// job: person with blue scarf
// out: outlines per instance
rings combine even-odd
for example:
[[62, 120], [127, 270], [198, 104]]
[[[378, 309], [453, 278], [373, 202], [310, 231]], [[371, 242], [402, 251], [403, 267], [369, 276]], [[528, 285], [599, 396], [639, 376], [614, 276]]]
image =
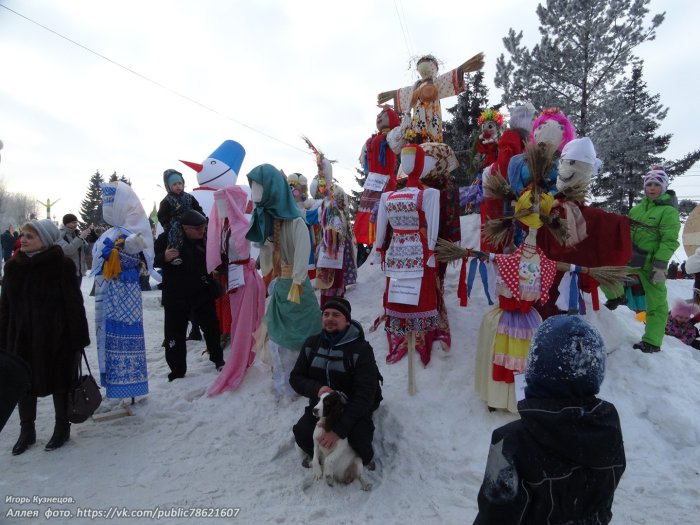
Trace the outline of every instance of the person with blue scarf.
[[265, 164], [255, 167], [247, 176], [255, 205], [246, 238], [260, 246], [259, 262], [265, 283], [269, 286], [269, 301], [265, 316], [269, 339], [268, 349], [273, 369], [273, 381], [276, 391], [281, 394], [295, 395], [289, 384], [289, 373], [294, 365], [297, 354], [308, 337], [319, 332], [321, 328], [321, 311], [307, 274], [310, 249], [310, 240], [306, 221], [301, 215], [284, 175], [272, 165]]

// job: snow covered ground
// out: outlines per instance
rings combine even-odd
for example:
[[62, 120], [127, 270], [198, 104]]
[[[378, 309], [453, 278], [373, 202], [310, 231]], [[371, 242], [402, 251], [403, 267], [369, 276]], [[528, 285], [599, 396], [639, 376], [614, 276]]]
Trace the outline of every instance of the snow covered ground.
[[[490, 414], [474, 392], [473, 367], [478, 326], [488, 303], [477, 286], [467, 308], [460, 308], [456, 296], [457, 267], [448, 269], [446, 296], [452, 325], [453, 347], [449, 353], [435, 353], [429, 367], [417, 369], [418, 395], [407, 395], [406, 360], [394, 365], [385, 365], [386, 341], [382, 331], [369, 334], [384, 379], [384, 401], [375, 417], [377, 470], [367, 474], [374, 486], [371, 492], [362, 492], [358, 484], [332, 487], [312, 481], [312, 471], [302, 468], [290, 429], [302, 412], [307, 399], [284, 400], [273, 394], [269, 369], [260, 362], [251, 367], [241, 388], [210, 399], [205, 395], [215, 376], [214, 366], [202, 354], [203, 342], [189, 342], [187, 377], [169, 384], [161, 342], [163, 317], [158, 291], [144, 293], [144, 312], [151, 394], [136, 403], [133, 417], [73, 425], [71, 440], [61, 449], [50, 453], [42, 450], [53, 429], [53, 409], [50, 397], [38, 401], [37, 444], [21, 456], [13, 457], [10, 451], [20, 430], [16, 411], [0, 436], [0, 524], [43, 522], [45, 510], [74, 511], [78, 508], [96, 510], [208, 507], [241, 509], [236, 519], [165, 517], [158, 522], [172, 524], [214, 523], [281, 524], [338, 523], [393, 523], [464, 524], [473, 521], [492, 429], [517, 417], [499, 412]], [[602, 331], [608, 348], [607, 374], [600, 396], [614, 403], [621, 416], [628, 465], [615, 496], [614, 522], [625, 524], [697, 524], [700, 507], [700, 353], [668, 336], [660, 353], [649, 355], [632, 349], [644, 328], [624, 306], [615, 311], [592, 312], [586, 317]], [[366, 265], [359, 270], [359, 283], [348, 292], [355, 317], [366, 329], [381, 310], [382, 278], [378, 267]], [[691, 281], [669, 282], [670, 298], [691, 297]], [[41, 519], [7, 518], [8, 511], [39, 509]], [[34, 497], [72, 497], [72, 503], [20, 503]], [[91, 323], [95, 301], [87, 295], [92, 282], [85, 278], [83, 288]], [[54, 517], [51, 523], [94, 523], [89, 519]], [[105, 520], [123, 523], [145, 523], [145, 518]], [[95, 346], [87, 348], [91, 364], [97, 369]]]

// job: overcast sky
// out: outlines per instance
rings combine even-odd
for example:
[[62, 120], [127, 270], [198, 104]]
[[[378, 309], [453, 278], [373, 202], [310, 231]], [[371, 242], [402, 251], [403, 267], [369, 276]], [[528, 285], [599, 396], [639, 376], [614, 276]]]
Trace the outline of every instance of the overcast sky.
[[[4, 143], [0, 176], [8, 191], [30, 193], [41, 201], [61, 199], [51, 213], [59, 219], [66, 212], [77, 212], [95, 169], [107, 176], [114, 172], [130, 178], [147, 211], [164, 196], [161, 173], [168, 167], [182, 170], [189, 190], [197, 186], [195, 173], [177, 160], [202, 161], [225, 139], [237, 140], [248, 150], [238, 183], [245, 181], [245, 174], [259, 163], [270, 163], [287, 171], [315, 175], [315, 164], [300, 136], [305, 134], [330, 158], [339, 160], [334, 173], [346, 190], [355, 189], [354, 177], [360, 148], [374, 130], [376, 93], [410, 84], [418, 77], [409, 64], [409, 57], [432, 53], [444, 63], [440, 71], [450, 70], [481, 50], [486, 53], [485, 75], [494, 104], [501, 95], [493, 86], [496, 59], [503, 51], [502, 38], [510, 27], [524, 32], [524, 42], [530, 46], [539, 40], [536, 2], [522, 0], [426, 2], [422, 0], [284, 1], [278, 0], [118, 1], [80, 0], [0, 0], [1, 4], [76, 42], [72, 43], [0, 6], [0, 138]], [[675, 134], [666, 155], [671, 160], [700, 147], [698, 90], [700, 71], [694, 36], [700, 19], [700, 6], [694, 2], [653, 0], [650, 16], [665, 10], [666, 16], [655, 41], [644, 44], [635, 52], [645, 60], [645, 81], [670, 110], [661, 131]], [[674, 185], [681, 195], [700, 199], [700, 163]], [[443, 108], [456, 104], [456, 97], [443, 102]]]

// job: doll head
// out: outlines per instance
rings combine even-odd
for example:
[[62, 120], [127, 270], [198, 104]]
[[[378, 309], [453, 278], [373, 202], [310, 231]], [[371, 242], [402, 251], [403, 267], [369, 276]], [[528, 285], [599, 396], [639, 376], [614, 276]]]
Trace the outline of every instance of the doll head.
[[537, 144], [546, 144], [560, 153], [565, 145], [576, 137], [576, 133], [572, 124], [563, 113], [556, 108], [548, 108], [543, 111], [533, 124], [531, 136], [531, 141]]
[[493, 109], [486, 109], [480, 115], [477, 122], [481, 127], [482, 133], [482, 137], [487, 139], [500, 137], [500, 132], [504, 123], [504, 118], [501, 113]]
[[531, 102], [528, 102], [508, 108], [510, 113], [509, 126], [512, 129], [526, 130], [528, 134], [532, 128], [536, 115], [536, 110]]
[[330, 196], [330, 190], [333, 186], [332, 163], [336, 161], [329, 160], [319, 149], [318, 150], [308, 138], [303, 136], [304, 140], [315, 155], [318, 173], [313, 179], [309, 187], [310, 196], [314, 199], [322, 199]]
[[310, 184], [309, 189], [310, 194], [313, 199], [322, 199], [330, 196], [330, 191], [333, 186], [332, 167], [331, 161], [323, 157], [318, 165], [319, 169], [319, 175], [315, 176]]
[[437, 60], [434, 56], [430, 55], [425, 55], [419, 59], [417, 63], [416, 68], [422, 80], [433, 79], [437, 77], [438, 69], [438, 64]]
[[296, 202], [304, 202], [308, 197], [308, 189], [307, 180], [305, 176], [299, 173], [293, 173], [287, 176], [287, 180], [293, 195]]
[[592, 141], [587, 137], [575, 139], [565, 145], [562, 151], [556, 184], [557, 190], [561, 192], [566, 190], [567, 188], [576, 186], [587, 187], [595, 170], [596, 162], [597, 161], [594, 147]]
[[377, 115], [376, 120], [377, 131], [390, 130], [400, 125], [400, 119], [398, 115], [391, 107], [387, 106], [382, 106], [382, 111]]

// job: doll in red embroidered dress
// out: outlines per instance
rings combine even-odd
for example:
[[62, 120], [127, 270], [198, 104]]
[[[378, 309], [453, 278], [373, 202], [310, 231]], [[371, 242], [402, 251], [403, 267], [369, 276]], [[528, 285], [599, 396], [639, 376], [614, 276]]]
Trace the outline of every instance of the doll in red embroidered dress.
[[[424, 188], [420, 180], [421, 175], [429, 171], [431, 163], [426, 163], [426, 156], [422, 148], [410, 144], [401, 151], [402, 168], [408, 175], [408, 181], [405, 189], [382, 194], [377, 221], [377, 236], [375, 245], [382, 254], [382, 262], [387, 279], [384, 300], [386, 320], [385, 329], [390, 340], [390, 335], [409, 336], [409, 354], [413, 343], [413, 334], [433, 332], [437, 326], [436, 264], [433, 252], [437, 238], [440, 213], [440, 192], [432, 188]], [[424, 364], [428, 363], [430, 355], [430, 345], [415, 348]], [[393, 228], [387, 249], [383, 250], [389, 224]], [[388, 361], [393, 357], [390, 350]]]

